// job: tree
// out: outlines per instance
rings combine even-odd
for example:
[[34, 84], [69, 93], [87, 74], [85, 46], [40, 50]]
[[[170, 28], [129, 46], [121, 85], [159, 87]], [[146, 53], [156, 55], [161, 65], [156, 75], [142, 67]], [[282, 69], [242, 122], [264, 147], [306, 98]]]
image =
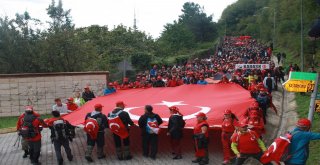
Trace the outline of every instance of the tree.
[[213, 41], [217, 36], [217, 25], [212, 20], [212, 16], [207, 16], [205, 12], [204, 14], [204, 9], [198, 4], [196, 4], [192, 2], [186, 2], [183, 6], [182, 10], [183, 14], [179, 16], [179, 23], [183, 24], [194, 34], [196, 41], [200, 42]]

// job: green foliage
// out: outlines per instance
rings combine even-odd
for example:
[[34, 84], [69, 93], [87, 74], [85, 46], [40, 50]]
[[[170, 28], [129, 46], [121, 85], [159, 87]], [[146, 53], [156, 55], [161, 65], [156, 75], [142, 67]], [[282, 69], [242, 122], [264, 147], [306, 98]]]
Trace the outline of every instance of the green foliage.
[[152, 59], [152, 56], [146, 53], [138, 53], [133, 55], [132, 54], [131, 59], [132, 65], [139, 70], [148, 70], [150, 67], [150, 63]]
[[[300, 24], [301, 21], [300, 16], [300, 0], [281, 1], [277, 0], [266, 0], [262, 1], [250, 0], [240, 0], [225, 9], [218, 23], [219, 27], [219, 32], [222, 36], [227, 30], [227, 35], [251, 35], [266, 43], [272, 43], [275, 38], [275, 49], [279, 50], [282, 48], [289, 50], [295, 57], [295, 63], [300, 64], [299, 60], [300, 48], [300, 33], [301, 29]], [[315, 61], [315, 64], [319, 63], [319, 59], [317, 59], [319, 55], [319, 49], [316, 49], [316, 60], [312, 60], [312, 57], [315, 52], [313, 47], [319, 48], [320, 42], [313, 43], [307, 35], [315, 20], [319, 15], [320, 9], [315, 0], [308, 1], [303, 1], [303, 27], [304, 25], [303, 33], [305, 64], [305, 68], [310, 67]], [[276, 24], [275, 35], [274, 37], [274, 15]]]
[[217, 28], [217, 24], [212, 21], [212, 16], [207, 16], [204, 12], [202, 7], [198, 4], [191, 2], [186, 2], [183, 6], [182, 15], [180, 15], [178, 20], [168, 24], [164, 26], [164, 30], [161, 36], [157, 42], [161, 48], [159, 52], [162, 52], [162, 56], [175, 55], [186, 54], [190, 54], [190, 52], [197, 48], [198, 44], [206, 42], [210, 42], [215, 41], [218, 35]]

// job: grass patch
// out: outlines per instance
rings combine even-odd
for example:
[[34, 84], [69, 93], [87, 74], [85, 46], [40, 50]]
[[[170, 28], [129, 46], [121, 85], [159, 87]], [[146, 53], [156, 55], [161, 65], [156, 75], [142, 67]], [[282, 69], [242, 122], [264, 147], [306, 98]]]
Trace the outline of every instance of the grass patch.
[[[0, 117], [0, 129], [5, 128], [16, 127], [17, 119], [18, 121], [18, 116], [15, 116], [11, 117]], [[42, 119], [49, 118], [52, 116], [48, 114], [46, 115], [41, 115], [41, 117]]]

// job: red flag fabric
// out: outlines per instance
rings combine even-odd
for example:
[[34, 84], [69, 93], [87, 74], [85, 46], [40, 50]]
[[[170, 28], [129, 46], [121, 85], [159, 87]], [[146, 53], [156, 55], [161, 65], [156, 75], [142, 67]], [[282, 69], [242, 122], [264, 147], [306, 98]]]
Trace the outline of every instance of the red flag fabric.
[[120, 116], [116, 116], [114, 117], [108, 117], [108, 121], [109, 127], [111, 131], [112, 132], [117, 135], [123, 139], [127, 138], [129, 135], [127, 128], [125, 127], [123, 123], [119, 117]]
[[270, 162], [273, 161], [279, 164], [279, 162], [283, 161], [285, 161], [281, 159], [286, 159], [285, 155], [286, 156], [288, 156], [288, 148], [290, 144], [290, 141], [292, 137], [292, 135], [288, 134], [285, 136], [280, 136], [280, 137], [275, 139], [274, 141], [265, 152], [260, 159], [261, 163], [265, 164]]
[[136, 124], [139, 118], [144, 112], [144, 105], [152, 105], [154, 112], [160, 115], [164, 122], [160, 127], [166, 127], [170, 116], [169, 107], [174, 106], [178, 107], [180, 111], [183, 115], [183, 119], [186, 120], [186, 128], [193, 128], [197, 121], [195, 115], [200, 112], [206, 113], [210, 127], [216, 127], [220, 128], [222, 123], [225, 110], [229, 108], [234, 114], [238, 116], [240, 120], [243, 119], [243, 115], [249, 106], [254, 100], [251, 96], [249, 91], [236, 84], [231, 83], [227, 84], [194, 85], [184, 85], [172, 88], [158, 88], [140, 89], [120, 90], [113, 94], [96, 98], [88, 102], [77, 110], [63, 117], [74, 125], [79, 125], [84, 123], [85, 114], [92, 111], [95, 104], [99, 103], [103, 105], [103, 113], [107, 114], [113, 110], [116, 102], [120, 100], [124, 102], [127, 105], [125, 109]]

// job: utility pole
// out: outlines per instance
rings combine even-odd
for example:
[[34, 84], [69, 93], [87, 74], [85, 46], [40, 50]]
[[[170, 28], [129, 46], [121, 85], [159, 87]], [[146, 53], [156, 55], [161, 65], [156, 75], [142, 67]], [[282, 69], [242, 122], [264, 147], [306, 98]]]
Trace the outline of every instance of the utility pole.
[[135, 32], [137, 31], [136, 18], [135, 7], [134, 10], [134, 21], [133, 28]]
[[300, 14], [301, 18], [301, 49], [300, 56], [301, 60], [300, 58], [301, 62], [301, 70], [303, 73], [304, 69], [304, 52], [303, 37], [303, 0], [300, 0], [301, 4], [300, 3], [301, 10], [300, 12], [301, 16]]

